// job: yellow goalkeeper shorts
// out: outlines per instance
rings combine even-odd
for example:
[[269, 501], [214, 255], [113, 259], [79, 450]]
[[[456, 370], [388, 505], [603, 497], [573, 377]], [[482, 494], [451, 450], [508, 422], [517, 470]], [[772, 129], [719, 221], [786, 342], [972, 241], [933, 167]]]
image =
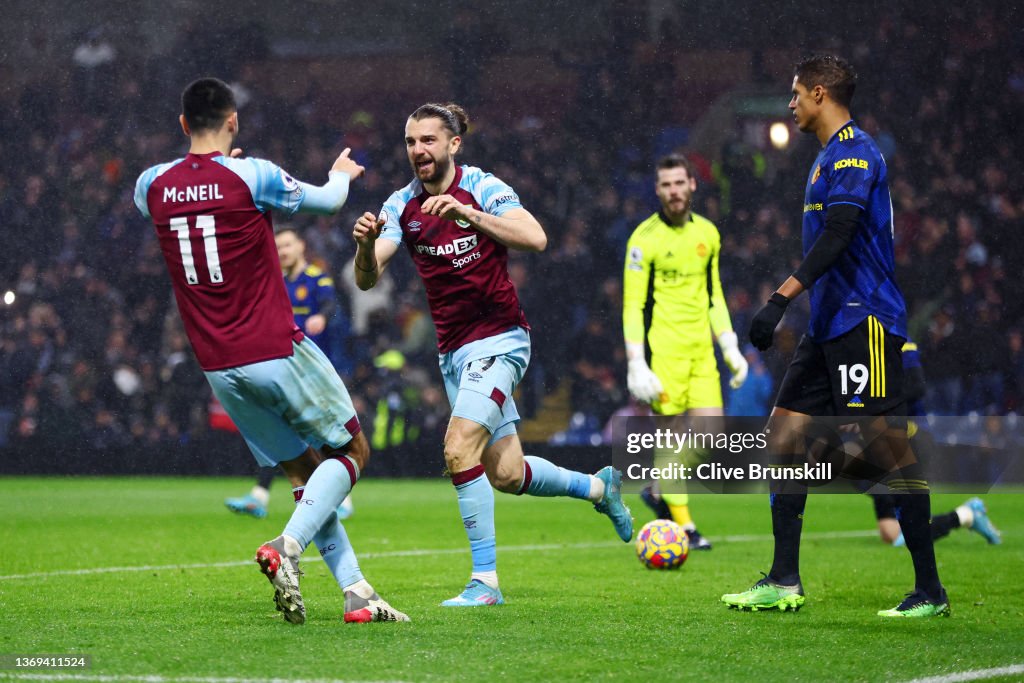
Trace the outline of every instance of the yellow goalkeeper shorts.
[[692, 355], [676, 358], [660, 357], [656, 355], [652, 357], [651, 368], [660, 381], [664, 390], [659, 401], [652, 402], [652, 409], [659, 415], [677, 415], [696, 408], [723, 408], [723, 401], [719, 374], [713, 346], [709, 343], [706, 347], [695, 349]]

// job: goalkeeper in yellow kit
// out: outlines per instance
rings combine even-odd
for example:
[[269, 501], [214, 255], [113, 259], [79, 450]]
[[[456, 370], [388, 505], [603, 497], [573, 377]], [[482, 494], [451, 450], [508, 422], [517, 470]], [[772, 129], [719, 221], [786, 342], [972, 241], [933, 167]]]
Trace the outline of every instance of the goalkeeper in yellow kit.
[[[688, 159], [675, 153], [660, 160], [657, 165], [656, 191], [662, 209], [640, 224], [634, 231], [627, 245], [623, 292], [623, 324], [628, 363], [628, 389], [637, 400], [648, 403], [658, 415], [723, 416], [723, 402], [712, 337], [717, 341], [732, 375], [730, 385], [737, 389], [746, 379], [748, 367], [732, 327], [719, 276], [720, 234], [713, 223], [692, 211], [692, 196], [696, 189], [696, 179]], [[710, 549], [711, 545], [697, 530], [689, 512], [687, 493], [665, 493], [660, 496], [649, 488], [641, 495], [660, 517], [671, 518], [685, 528], [693, 549]], [[645, 323], [645, 311], [650, 295], [653, 299], [649, 328]], [[647, 361], [647, 347], [650, 351], [650, 366]]]

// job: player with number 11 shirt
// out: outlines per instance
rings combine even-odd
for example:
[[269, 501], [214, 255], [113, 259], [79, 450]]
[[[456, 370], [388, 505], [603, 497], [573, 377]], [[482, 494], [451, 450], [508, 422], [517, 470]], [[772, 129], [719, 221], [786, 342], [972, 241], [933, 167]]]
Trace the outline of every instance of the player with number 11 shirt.
[[232, 89], [218, 79], [204, 78], [191, 83], [182, 94], [181, 128], [191, 141], [187, 156], [146, 170], [137, 181], [134, 201], [142, 214], [153, 221], [186, 332], [214, 393], [241, 432], [259, 464], [270, 467], [280, 464], [293, 484], [297, 507], [282, 534], [259, 548], [255, 559], [274, 587], [276, 607], [290, 623], [303, 624], [306, 610], [298, 585], [298, 558], [310, 543], [315, 543], [345, 596], [345, 622], [409, 620], [381, 599], [364, 579], [336, 509], [351, 490], [369, 459], [369, 448], [345, 386], [323, 352], [297, 328], [281, 273], [270, 212], [336, 214], [347, 199], [349, 183], [365, 170], [343, 152], [331, 168], [327, 184], [318, 187], [297, 181], [273, 163], [261, 159], [238, 158], [242, 150], [231, 149], [240, 123]]

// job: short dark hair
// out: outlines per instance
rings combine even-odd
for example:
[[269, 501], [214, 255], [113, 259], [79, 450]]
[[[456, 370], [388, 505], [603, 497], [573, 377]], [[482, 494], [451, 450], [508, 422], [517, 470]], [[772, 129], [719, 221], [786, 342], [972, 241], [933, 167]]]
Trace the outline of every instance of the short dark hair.
[[294, 235], [299, 241], [304, 241], [302, 235], [297, 228], [287, 225], [285, 226], [276, 227], [274, 233], [275, 237], [283, 234], [290, 233]]
[[857, 75], [850, 63], [835, 55], [823, 54], [809, 57], [798, 63], [795, 68], [795, 74], [802, 85], [809, 90], [819, 85], [825, 88], [833, 100], [846, 108], [850, 108], [856, 85]]
[[196, 79], [186, 87], [181, 98], [183, 115], [191, 131], [198, 132], [218, 129], [223, 123], [237, 108], [234, 93], [228, 84], [216, 78], [207, 78]]
[[656, 170], [661, 170], [684, 167], [687, 172], [688, 177], [695, 178], [695, 172], [691, 161], [684, 155], [680, 153], [672, 153], [659, 159], [656, 165]]
[[418, 121], [427, 118], [440, 118], [445, 128], [449, 130], [453, 136], [459, 136], [465, 134], [469, 125], [469, 116], [462, 107], [454, 103], [441, 104], [435, 103], [427, 103], [417, 108], [408, 118]]

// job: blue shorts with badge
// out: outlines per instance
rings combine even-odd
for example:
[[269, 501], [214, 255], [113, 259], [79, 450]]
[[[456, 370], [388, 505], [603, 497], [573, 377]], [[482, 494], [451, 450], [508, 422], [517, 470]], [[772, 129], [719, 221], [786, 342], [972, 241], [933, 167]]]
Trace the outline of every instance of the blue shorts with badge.
[[339, 375], [322, 351], [309, 338], [294, 344], [292, 356], [205, 373], [214, 393], [245, 439], [257, 462], [262, 466], [271, 467], [299, 456], [310, 446], [340, 448], [349, 442], [361, 429], [351, 398]]
[[485, 427], [492, 435], [488, 445], [502, 438], [516, 433], [516, 424], [520, 418], [512, 394], [525, 372], [530, 361], [531, 347], [529, 334], [524, 328], [516, 327], [506, 332], [471, 342], [455, 350], [439, 356], [439, 363], [453, 416], [471, 420]]

